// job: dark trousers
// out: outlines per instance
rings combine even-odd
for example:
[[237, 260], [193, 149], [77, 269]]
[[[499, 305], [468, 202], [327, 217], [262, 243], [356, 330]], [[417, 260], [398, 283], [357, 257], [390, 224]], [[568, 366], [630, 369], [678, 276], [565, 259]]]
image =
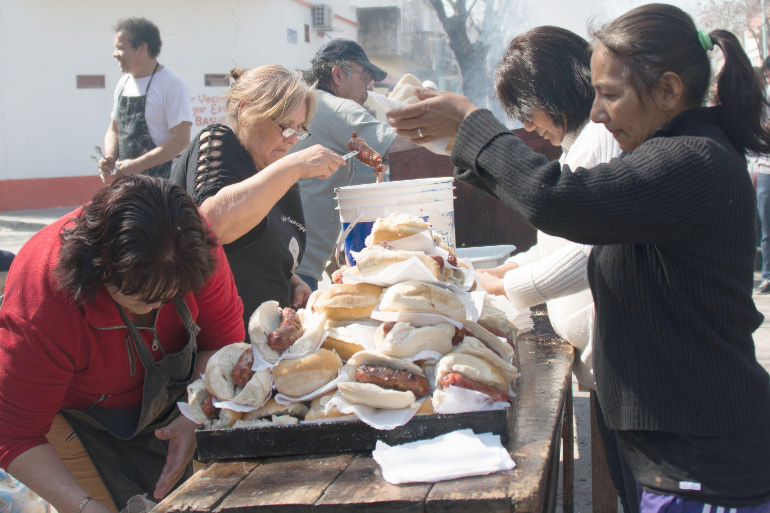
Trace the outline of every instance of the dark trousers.
[[617, 491], [624, 513], [639, 513], [639, 491], [635, 480], [628, 464], [619, 449], [619, 442], [614, 431], [607, 426], [596, 394], [594, 392], [591, 396], [595, 413], [598, 431], [605, 451], [608, 469], [613, 484]]
[[312, 277], [306, 275], [298, 274], [297, 274], [311, 289], [311, 291], [315, 291], [318, 290], [318, 280]]

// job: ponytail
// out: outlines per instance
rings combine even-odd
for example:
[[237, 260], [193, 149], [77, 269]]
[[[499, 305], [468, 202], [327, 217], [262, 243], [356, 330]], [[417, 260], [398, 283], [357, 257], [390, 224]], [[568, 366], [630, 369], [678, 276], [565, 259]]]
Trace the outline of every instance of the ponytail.
[[709, 34], [715, 45], [720, 47], [724, 56], [724, 65], [717, 79], [714, 103], [720, 107], [720, 116], [729, 137], [735, 146], [745, 153], [759, 154], [770, 153], [770, 131], [763, 125], [764, 111], [770, 107], [764, 93], [764, 89], [748, 58], [734, 34], [725, 30], [714, 30]]
[[724, 65], [717, 80], [717, 91], [713, 99], [720, 112], [721, 121], [729, 138], [737, 150], [743, 153], [770, 153], [770, 131], [762, 125], [764, 109], [769, 106], [764, 96], [763, 88], [737, 38], [726, 30], [698, 31], [691, 17], [679, 8], [668, 4], [647, 4], [631, 10], [593, 33], [595, 39], [625, 63], [628, 76], [638, 93], [650, 94], [661, 75], [668, 71], [676, 72], [683, 82], [688, 98], [688, 105], [693, 108], [703, 104], [709, 89], [710, 65], [707, 53], [714, 45], [719, 46], [724, 55]]

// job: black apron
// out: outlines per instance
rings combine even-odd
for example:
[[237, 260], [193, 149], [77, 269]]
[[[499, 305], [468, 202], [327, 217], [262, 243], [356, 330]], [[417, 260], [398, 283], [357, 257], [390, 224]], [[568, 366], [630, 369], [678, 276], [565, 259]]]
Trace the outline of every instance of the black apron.
[[[149, 81], [144, 95], [127, 97], [122, 95], [125, 83], [119, 94], [117, 110], [117, 117], [119, 140], [119, 160], [138, 158], [156, 147], [150, 135], [145, 115], [146, 101], [146, 96], [155, 73], [159, 65], [157, 62]], [[145, 175], [168, 178], [171, 170], [171, 160], [141, 172]]]
[[[133, 322], [119, 305], [115, 304], [131, 334], [134, 346], [145, 369], [145, 375], [141, 406], [133, 408], [95, 408], [95, 404], [85, 410], [60, 410], [80, 439], [119, 511], [123, 509], [131, 496], [147, 493], [152, 494], [166, 460], [169, 442], [156, 439], [154, 430], [165, 426], [179, 415], [175, 404], [186, 395], [186, 386], [193, 380], [196, 356], [196, 337], [200, 329], [192, 319], [191, 313], [182, 299], [176, 299], [174, 304], [187, 330], [188, 341], [185, 347], [177, 353], [166, 355], [159, 361], [154, 360]], [[190, 462], [178, 485], [192, 475], [192, 462]]]

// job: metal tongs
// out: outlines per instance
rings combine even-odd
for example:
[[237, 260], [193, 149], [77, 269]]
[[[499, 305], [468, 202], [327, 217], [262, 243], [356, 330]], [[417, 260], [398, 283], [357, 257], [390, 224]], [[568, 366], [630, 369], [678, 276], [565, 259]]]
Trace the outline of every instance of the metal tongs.
[[357, 150], [350, 152], [342, 156], [342, 159], [346, 161], [352, 157], [358, 154], [360, 152]]
[[[105, 155], [104, 155], [100, 146], [96, 145], [94, 148], [95, 152], [104, 159], [106, 159]], [[99, 164], [100, 160], [97, 156], [91, 154], [91, 158]], [[119, 164], [115, 164], [112, 174], [113, 174], [120, 168]]]

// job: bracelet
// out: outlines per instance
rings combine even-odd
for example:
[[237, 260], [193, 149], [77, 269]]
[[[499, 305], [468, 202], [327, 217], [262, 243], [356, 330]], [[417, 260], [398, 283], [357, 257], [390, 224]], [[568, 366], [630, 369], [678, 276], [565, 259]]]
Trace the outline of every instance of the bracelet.
[[78, 508], [77, 513], [82, 513], [84, 508], [87, 503], [93, 499], [93, 497], [89, 495], [81, 501]]

